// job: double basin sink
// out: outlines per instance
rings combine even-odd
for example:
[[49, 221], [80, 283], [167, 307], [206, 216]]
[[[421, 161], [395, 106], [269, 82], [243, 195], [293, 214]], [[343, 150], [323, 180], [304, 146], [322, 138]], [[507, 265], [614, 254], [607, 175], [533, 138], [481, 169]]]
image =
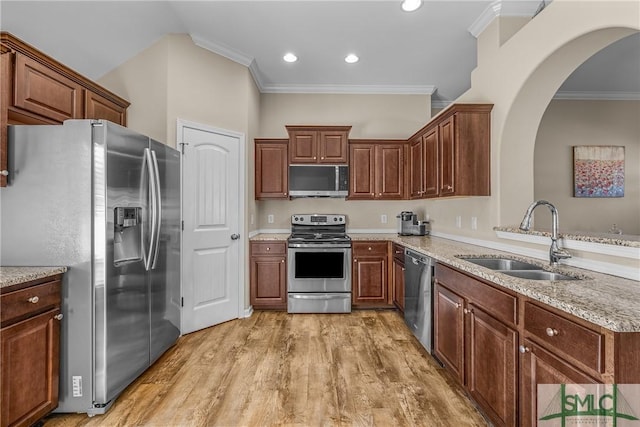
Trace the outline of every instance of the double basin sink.
[[462, 257], [459, 258], [472, 263], [510, 276], [532, 280], [547, 280], [551, 281], [568, 280], [579, 280], [579, 278], [555, 272], [544, 270], [540, 266], [517, 260], [505, 258], [486, 258]]

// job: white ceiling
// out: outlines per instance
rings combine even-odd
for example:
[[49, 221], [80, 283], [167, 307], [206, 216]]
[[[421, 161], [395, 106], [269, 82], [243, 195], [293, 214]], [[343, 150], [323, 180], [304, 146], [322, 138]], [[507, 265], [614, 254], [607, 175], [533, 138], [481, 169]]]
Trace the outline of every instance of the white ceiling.
[[[471, 72], [476, 65], [476, 40], [468, 30], [491, 4], [491, 0], [455, 1], [427, 1], [417, 12], [409, 13], [400, 10], [400, 0], [348, 1], [323, 0], [274, 1], [15, 1], [1, 0], [0, 5], [0, 27], [92, 79], [97, 79], [151, 45], [167, 33], [188, 33], [197, 44], [249, 66], [262, 92], [430, 93], [436, 89], [433, 99], [441, 104], [453, 100], [469, 88]], [[634, 36], [616, 43], [595, 56], [575, 72], [560, 90], [590, 95], [600, 93], [640, 98], [640, 37]], [[539, 1], [521, 1], [517, 2], [530, 17]], [[342, 58], [353, 51], [362, 59], [357, 64], [346, 64]], [[299, 57], [298, 63], [288, 64], [281, 57], [290, 50]]]

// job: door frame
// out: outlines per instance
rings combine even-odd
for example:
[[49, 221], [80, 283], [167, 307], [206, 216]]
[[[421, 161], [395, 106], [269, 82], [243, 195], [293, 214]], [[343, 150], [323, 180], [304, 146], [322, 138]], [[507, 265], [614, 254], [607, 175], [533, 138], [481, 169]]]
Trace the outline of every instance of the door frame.
[[[238, 172], [239, 194], [239, 211], [238, 215], [239, 221], [239, 232], [242, 238], [238, 239], [239, 249], [238, 296], [237, 318], [250, 317], [252, 309], [245, 309], [245, 282], [246, 264], [245, 260], [246, 242], [246, 236], [242, 236], [246, 231], [245, 213], [246, 197], [246, 181], [245, 177], [246, 165], [246, 141], [244, 133], [237, 132], [212, 126], [177, 118], [176, 133], [176, 148], [181, 152], [180, 171], [181, 204], [180, 215], [181, 224], [184, 224], [183, 181], [183, 175], [184, 171], [183, 166], [184, 158], [182, 149], [183, 145], [183, 132], [184, 128], [191, 128], [208, 132], [218, 133], [227, 136], [237, 138], [239, 142], [239, 163]], [[184, 279], [183, 238], [184, 230], [181, 230], [180, 237], [181, 247], [180, 260], [181, 270], [180, 274], [181, 288], [181, 299], [183, 294]], [[181, 326], [181, 336], [184, 312], [181, 310], [180, 320]]]

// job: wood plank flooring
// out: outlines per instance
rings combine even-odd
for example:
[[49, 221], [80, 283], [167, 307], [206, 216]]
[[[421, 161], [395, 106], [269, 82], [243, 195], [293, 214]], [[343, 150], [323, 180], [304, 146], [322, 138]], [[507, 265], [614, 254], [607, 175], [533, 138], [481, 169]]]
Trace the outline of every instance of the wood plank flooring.
[[52, 414], [45, 421], [45, 427], [66, 426], [337, 426], [483, 426], [487, 424], [451, 377], [429, 356], [406, 328], [400, 315], [393, 311], [363, 311], [348, 314], [314, 315], [262, 311], [254, 313], [250, 318], [235, 320], [185, 336], [120, 396], [107, 414], [90, 418], [83, 414]]

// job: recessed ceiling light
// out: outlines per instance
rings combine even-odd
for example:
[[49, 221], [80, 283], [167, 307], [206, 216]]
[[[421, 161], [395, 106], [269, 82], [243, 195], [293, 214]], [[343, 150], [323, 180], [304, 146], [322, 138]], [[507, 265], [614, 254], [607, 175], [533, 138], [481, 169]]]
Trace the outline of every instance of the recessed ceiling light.
[[296, 62], [298, 58], [297, 57], [295, 54], [291, 53], [288, 53], [283, 56], [284, 61], [291, 63]]
[[359, 61], [359, 57], [357, 55], [353, 54], [349, 54], [344, 58], [345, 62], [350, 63], [355, 63]]
[[422, 0], [403, 0], [402, 5], [403, 6], [401, 6], [404, 11], [411, 12], [416, 10], [421, 6], [422, 2]]

